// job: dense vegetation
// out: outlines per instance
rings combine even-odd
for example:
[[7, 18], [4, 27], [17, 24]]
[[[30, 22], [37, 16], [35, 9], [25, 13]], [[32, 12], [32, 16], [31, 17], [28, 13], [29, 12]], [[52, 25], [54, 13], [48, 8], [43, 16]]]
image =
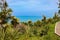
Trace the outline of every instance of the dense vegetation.
[[30, 21], [26, 22], [19, 22], [17, 18], [16, 17], [11, 15], [12, 11], [9, 7], [8, 9], [8, 6], [6, 2], [5, 3], [4, 6], [5, 4], [4, 8], [0, 13], [0, 40], [60, 40], [60, 37], [58, 36], [54, 33], [55, 25], [56, 22], [60, 21], [60, 19], [56, 13], [55, 14], [52, 18], [45, 19], [47, 18], [45, 17], [44, 15], [42, 20], [38, 20], [35, 22]]

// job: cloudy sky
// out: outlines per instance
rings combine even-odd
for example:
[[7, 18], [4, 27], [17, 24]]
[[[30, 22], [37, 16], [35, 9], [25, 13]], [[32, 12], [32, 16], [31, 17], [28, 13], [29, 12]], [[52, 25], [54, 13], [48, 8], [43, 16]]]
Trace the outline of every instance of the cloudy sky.
[[39, 16], [44, 15], [49, 16], [53, 16], [53, 15], [57, 10], [58, 9], [57, 6], [57, 0], [7, 0], [9, 7], [12, 8], [13, 12], [13, 15], [18, 16]]

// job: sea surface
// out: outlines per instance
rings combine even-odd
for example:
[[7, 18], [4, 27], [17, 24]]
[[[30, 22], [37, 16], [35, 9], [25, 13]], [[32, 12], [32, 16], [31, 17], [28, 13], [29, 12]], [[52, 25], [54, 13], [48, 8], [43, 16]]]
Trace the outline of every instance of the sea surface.
[[[20, 21], [21, 22], [28, 22], [30, 19], [33, 23], [34, 22], [38, 20], [40, 20], [44, 17], [40, 16], [16, 16]], [[47, 18], [49, 18], [48, 16]]]

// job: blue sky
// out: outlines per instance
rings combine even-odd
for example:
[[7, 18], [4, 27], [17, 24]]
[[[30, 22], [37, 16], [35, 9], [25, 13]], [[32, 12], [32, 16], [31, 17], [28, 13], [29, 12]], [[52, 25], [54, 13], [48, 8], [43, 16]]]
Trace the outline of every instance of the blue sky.
[[7, 0], [9, 7], [12, 8], [13, 11], [13, 15], [18, 16], [43, 16], [41, 15], [49, 16], [49, 17], [53, 16], [56, 11], [57, 13], [57, 8], [58, 10], [57, 5], [57, 0]]

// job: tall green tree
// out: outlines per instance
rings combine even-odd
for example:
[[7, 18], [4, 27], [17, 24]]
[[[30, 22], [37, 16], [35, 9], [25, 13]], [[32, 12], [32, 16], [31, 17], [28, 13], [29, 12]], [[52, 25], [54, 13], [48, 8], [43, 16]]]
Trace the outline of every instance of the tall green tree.
[[14, 16], [12, 16], [12, 9], [8, 7], [8, 5], [6, 1], [3, 5], [2, 9], [0, 13], [0, 23], [1, 25], [11, 23], [12, 25], [16, 25], [18, 22], [17, 18], [14, 18]]

